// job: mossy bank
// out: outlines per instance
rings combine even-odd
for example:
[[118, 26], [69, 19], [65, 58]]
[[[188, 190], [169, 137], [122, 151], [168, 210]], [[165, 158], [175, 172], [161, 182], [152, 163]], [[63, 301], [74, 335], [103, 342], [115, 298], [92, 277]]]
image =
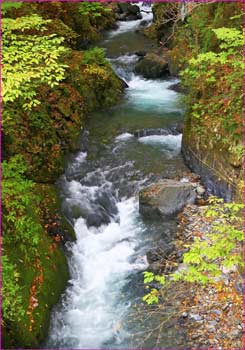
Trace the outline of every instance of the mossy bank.
[[[103, 50], [87, 47], [100, 39], [102, 31], [111, 28], [115, 21], [112, 5], [92, 7], [88, 4], [56, 3], [48, 4], [28, 3], [20, 5], [10, 5], [4, 12], [4, 21], [12, 25], [9, 36], [5, 40], [6, 50], [14, 51], [18, 42], [25, 40], [33, 42], [34, 50], [44, 49], [39, 40], [46, 40], [45, 49], [49, 57], [49, 64], [57, 63], [57, 73], [52, 70], [51, 77], [55, 82], [59, 67], [65, 67], [62, 78], [57, 78], [58, 83], [52, 84], [45, 77], [38, 81], [33, 74], [33, 80], [25, 80], [23, 95], [12, 96], [4, 106], [5, 110], [3, 129], [3, 223], [4, 236], [3, 253], [4, 266], [3, 281], [5, 300], [3, 311], [3, 345], [6, 349], [19, 347], [24, 348], [38, 348], [47, 334], [51, 309], [56, 304], [65, 288], [69, 275], [65, 252], [65, 241], [76, 239], [73, 229], [61, 213], [60, 203], [55, 184], [64, 169], [64, 161], [67, 154], [79, 150], [79, 136], [86, 123], [87, 116], [91, 111], [113, 105], [119, 100], [123, 92], [123, 83], [115, 74], [104, 56]], [[64, 54], [59, 57], [48, 51], [52, 39], [63, 36]], [[16, 64], [13, 79], [22, 78], [21, 65], [25, 65], [24, 57], [20, 65]], [[30, 108], [23, 107], [23, 101], [29, 103], [31, 94], [39, 101]], [[8, 51], [3, 53], [7, 60]], [[36, 63], [34, 58], [32, 63], [34, 68]], [[43, 65], [36, 68], [46, 69]], [[8, 74], [5, 78], [8, 84]]]
[[228, 200], [242, 201], [243, 185], [243, 93], [243, 81], [242, 77], [243, 67], [242, 57], [243, 53], [243, 7], [242, 3], [222, 3], [192, 4], [182, 5], [175, 3], [156, 4], [153, 6], [154, 22], [149, 28], [145, 29], [145, 34], [157, 40], [160, 46], [165, 46], [165, 55], [168, 61], [169, 69], [172, 75], [181, 76], [181, 84], [185, 93], [185, 103], [186, 109], [183, 134], [182, 151], [185, 161], [190, 168], [201, 175], [203, 181], [211, 192]]

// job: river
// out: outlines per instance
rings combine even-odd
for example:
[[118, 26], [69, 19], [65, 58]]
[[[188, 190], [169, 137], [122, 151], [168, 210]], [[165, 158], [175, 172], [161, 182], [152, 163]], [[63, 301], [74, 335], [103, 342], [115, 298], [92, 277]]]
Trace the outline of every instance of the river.
[[[181, 135], [176, 131], [176, 127], [183, 117], [183, 111], [179, 102], [180, 95], [168, 88], [176, 83], [176, 79], [156, 80], [147, 80], [133, 73], [134, 66], [139, 58], [134, 52], [141, 50], [149, 50], [154, 46], [153, 42], [135, 31], [141, 20], [127, 22], [121, 22], [118, 29], [107, 33], [100, 46], [106, 48], [106, 54], [114, 69], [128, 84], [125, 95], [120, 103], [114, 107], [91, 114], [88, 125], [81, 138], [81, 152], [69, 158], [65, 173], [58, 182], [63, 205], [63, 210], [68, 219], [74, 226], [77, 240], [73, 243], [68, 243], [68, 260], [70, 271], [70, 279], [66, 290], [60, 302], [53, 310], [49, 334], [45, 347], [50, 348], [125, 348], [138, 346], [136, 334], [139, 330], [139, 324], [136, 320], [130, 324], [132, 320], [133, 306], [139, 304], [144, 293], [142, 272], [148, 268], [146, 253], [161, 239], [171, 241], [177, 228], [175, 219], [164, 222], [144, 220], [138, 212], [138, 194], [139, 189], [160, 179], [180, 177], [186, 169], [181, 156]], [[169, 335], [166, 330], [160, 345], [163, 347], [175, 345], [176, 335], [174, 331]], [[143, 19], [152, 21], [152, 14], [148, 6], [143, 13]], [[153, 342], [143, 344], [153, 346]]]

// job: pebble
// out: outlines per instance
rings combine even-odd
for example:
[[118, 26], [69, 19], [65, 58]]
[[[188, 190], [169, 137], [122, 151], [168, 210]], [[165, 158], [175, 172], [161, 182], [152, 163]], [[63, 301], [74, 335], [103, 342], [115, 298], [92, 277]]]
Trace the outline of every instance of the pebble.
[[204, 318], [202, 316], [198, 314], [194, 314], [190, 313], [189, 315], [190, 319], [194, 320], [195, 321], [200, 321]]
[[227, 309], [229, 306], [229, 304], [225, 304], [222, 308], [223, 311], [227, 310]]
[[210, 333], [215, 333], [216, 332], [216, 328], [213, 326], [208, 326], [207, 329]]
[[192, 340], [195, 340], [200, 337], [199, 336], [198, 334], [194, 334], [193, 336], [192, 334]]
[[187, 312], [183, 312], [182, 315], [183, 319], [184, 318], [188, 317], [188, 313]]
[[201, 186], [200, 185], [196, 187], [196, 191], [198, 195], [202, 196], [205, 192], [205, 189]]
[[211, 313], [218, 315], [217, 316], [221, 315], [222, 312], [220, 310], [214, 309], [216, 310], [211, 310]]

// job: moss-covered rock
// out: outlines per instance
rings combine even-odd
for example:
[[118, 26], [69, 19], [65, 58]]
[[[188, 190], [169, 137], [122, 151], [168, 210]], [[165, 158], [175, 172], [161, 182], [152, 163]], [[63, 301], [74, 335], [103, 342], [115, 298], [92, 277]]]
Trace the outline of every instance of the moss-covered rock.
[[[28, 243], [24, 242], [24, 248], [28, 253], [24, 257], [20, 245], [4, 244], [4, 252], [12, 265], [16, 266], [19, 276], [16, 281], [21, 287], [21, 297], [24, 313], [20, 320], [16, 320], [6, 317], [3, 324], [3, 340], [4, 348], [38, 348], [47, 334], [51, 309], [56, 304], [65, 288], [68, 277], [68, 268], [64, 250], [64, 243], [68, 240], [75, 240], [75, 235], [72, 227], [61, 214], [59, 200], [56, 190], [53, 184], [64, 169], [64, 159], [67, 153], [74, 152], [79, 149], [79, 135], [85, 124], [88, 113], [96, 109], [110, 106], [118, 101], [123, 91], [124, 84], [115, 74], [103, 55], [92, 52], [75, 51], [74, 48], [85, 46], [101, 38], [101, 32], [114, 24], [115, 18], [113, 11], [104, 11], [103, 5], [99, 16], [87, 16], [78, 12], [80, 3], [24, 3], [19, 9], [15, 9], [8, 15], [14, 18], [23, 15], [32, 15], [35, 11], [52, 20], [43, 33], [30, 33], [37, 35], [56, 34], [65, 38], [64, 44], [71, 48], [68, 55], [62, 58], [67, 65], [65, 78], [58, 86], [51, 88], [45, 84], [38, 87], [38, 99], [42, 103], [28, 112], [17, 102], [11, 104], [8, 109], [12, 117], [9, 130], [5, 130], [3, 141], [4, 159], [8, 159], [16, 155], [21, 155], [28, 169], [24, 176], [36, 182], [36, 191], [41, 197], [40, 212], [29, 219], [40, 227], [38, 249], [33, 256]], [[5, 220], [5, 227], [12, 232], [11, 222]], [[17, 225], [20, 219], [17, 215], [13, 224]], [[105, 7], [114, 7], [114, 5], [105, 4]]]
[[32, 111], [28, 112], [18, 109], [18, 104], [12, 113], [16, 116], [14, 120], [15, 126], [12, 133], [4, 138], [4, 145], [6, 156], [11, 156], [15, 154], [22, 154], [29, 166], [28, 176], [36, 182], [54, 182], [62, 172], [64, 165], [64, 159], [67, 152], [74, 152], [79, 149], [79, 144], [78, 139], [81, 129], [85, 124], [86, 117], [88, 113], [96, 109], [110, 106], [116, 103], [119, 99], [123, 91], [123, 82], [116, 76], [111, 67], [105, 60], [102, 65], [98, 56], [91, 64], [84, 63], [84, 53], [77, 51], [70, 51], [69, 57], [66, 57], [66, 62], [69, 66], [66, 73], [66, 80], [53, 89], [45, 85], [39, 89], [39, 99], [43, 102]]
[[93, 44], [102, 38], [103, 31], [114, 28], [116, 20], [116, 13], [117, 5], [112, 3], [97, 4], [94, 10], [87, 9], [87, 3], [83, 4], [82, 2], [37, 2], [23, 3], [21, 7], [16, 9], [12, 8], [7, 12], [7, 16], [14, 18], [35, 13], [37, 13], [46, 19], [52, 19], [52, 21], [48, 27], [49, 33], [55, 33], [64, 37], [69, 45], [71, 47], [79, 49], [87, 49], [92, 44]]
[[135, 69], [135, 73], [139, 74], [148, 79], [154, 79], [161, 78], [169, 74], [168, 61], [166, 55], [162, 52], [157, 53], [153, 52], [152, 53], [148, 53], [136, 64]]
[[64, 224], [64, 219], [59, 210], [60, 206], [56, 188], [52, 185], [36, 185], [36, 191], [41, 198], [40, 205], [41, 218], [34, 218], [41, 223], [43, 230], [40, 234], [38, 249], [36, 253], [27, 260], [21, 253], [19, 245], [9, 247], [5, 245], [4, 249], [12, 263], [16, 264], [18, 272], [20, 276], [19, 281], [21, 288], [21, 297], [23, 302], [24, 314], [20, 320], [14, 322], [4, 321], [3, 326], [3, 342], [4, 348], [10, 349], [19, 347], [24, 348], [37, 348], [43, 340], [47, 334], [51, 309], [56, 304], [65, 288], [69, 276], [67, 262], [65, 257], [63, 244], [66, 239], [74, 239], [74, 235], [71, 228]]
[[[204, 76], [198, 79], [190, 75], [189, 79], [183, 78], [186, 97], [187, 110], [184, 125], [182, 148], [182, 152], [188, 166], [201, 175], [209, 190], [227, 200], [233, 199], [242, 200], [243, 186], [242, 153], [243, 132], [242, 99], [238, 99], [239, 91], [242, 91], [242, 74], [229, 64], [217, 66], [211, 64], [206, 71], [213, 69], [214, 80], [211, 84]], [[243, 8], [241, 3], [237, 2], [230, 3], [220, 2], [198, 4], [197, 6], [188, 3], [188, 15], [183, 23], [176, 15], [180, 8], [178, 3], [159, 3], [153, 5], [154, 23], [148, 31], [160, 44], [168, 47], [169, 63], [169, 68], [171, 75], [177, 75], [187, 67], [191, 58], [196, 58], [198, 54], [210, 51], [216, 52], [220, 51], [219, 43], [213, 29], [223, 27], [240, 29], [243, 25]]]

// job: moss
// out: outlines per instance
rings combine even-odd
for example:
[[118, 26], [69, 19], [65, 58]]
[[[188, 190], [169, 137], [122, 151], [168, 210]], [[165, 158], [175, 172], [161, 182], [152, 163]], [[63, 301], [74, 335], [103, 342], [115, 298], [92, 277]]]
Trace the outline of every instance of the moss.
[[[68, 233], [68, 226], [63, 224], [64, 219], [57, 208], [60, 208], [59, 200], [55, 186], [51, 185], [36, 185], [36, 191], [41, 198], [40, 206], [41, 210], [41, 218], [34, 218], [42, 223], [43, 230], [40, 234], [40, 241], [37, 253], [28, 260], [26, 260], [22, 257], [18, 246], [5, 247], [10, 260], [17, 265], [20, 276], [20, 283], [22, 287], [22, 297], [24, 309], [26, 310], [22, 320], [18, 323], [4, 324], [3, 331], [3, 340], [4, 348], [12, 348], [21, 347], [28, 348], [37, 347], [47, 334], [51, 309], [56, 304], [65, 288], [69, 276], [68, 271], [68, 267], [62, 244], [71, 231], [70, 227]], [[38, 305], [33, 308], [31, 297], [36, 298]], [[72, 239], [74, 239], [74, 233]]]
[[69, 152], [74, 152], [79, 150], [79, 136], [81, 128], [85, 125], [86, 117], [88, 113], [94, 110], [110, 106], [116, 103], [121, 96], [123, 90], [122, 83], [117, 77], [108, 63], [102, 65], [98, 57], [99, 63], [87, 64], [83, 64], [83, 52], [76, 51], [72, 51], [66, 58], [66, 62], [69, 66], [66, 73], [66, 80], [57, 87], [52, 89], [47, 86], [42, 86], [39, 90], [39, 99], [44, 102], [29, 113], [17, 109], [13, 109], [13, 114], [16, 114], [15, 123], [15, 127], [12, 133], [9, 137], [4, 139], [4, 147], [9, 156], [16, 154], [22, 154], [29, 166], [28, 176], [35, 181], [40, 182], [50, 183], [54, 182], [63, 171], [65, 155]]
[[[14, 124], [12, 135], [5, 135], [3, 142], [4, 156], [7, 158], [17, 154], [22, 155], [28, 166], [27, 177], [35, 181], [37, 193], [41, 196], [40, 217], [35, 217], [36, 221], [41, 223], [40, 241], [36, 255], [30, 255], [28, 261], [23, 257], [19, 246], [4, 246], [5, 251], [11, 262], [17, 265], [22, 289], [23, 305], [26, 311], [21, 322], [4, 323], [3, 332], [3, 343], [5, 348], [38, 348], [47, 333], [51, 308], [57, 303], [66, 285], [68, 277], [68, 268], [66, 258], [63, 250], [65, 241], [76, 239], [74, 231], [60, 211], [60, 203], [54, 183], [64, 169], [64, 160], [67, 153], [79, 150], [79, 137], [81, 130], [85, 125], [88, 113], [93, 110], [113, 105], [119, 100], [123, 90], [123, 84], [113, 71], [109, 63], [96, 60], [90, 64], [83, 63], [84, 52], [70, 50], [69, 55], [63, 59], [68, 66], [66, 73], [66, 79], [56, 87], [51, 88], [43, 84], [39, 90], [39, 100], [43, 102], [30, 112], [22, 111], [17, 103], [12, 105], [12, 112]], [[48, 33], [56, 33], [65, 37], [65, 44], [73, 49], [85, 41], [92, 42], [99, 39], [101, 31], [111, 26], [115, 20], [114, 12], [105, 14], [97, 18], [87, 20], [77, 12], [77, 4], [55, 2], [57, 3], [28, 3], [12, 13], [13, 17], [21, 15], [31, 14], [36, 11], [46, 17], [54, 20], [47, 29]]]

